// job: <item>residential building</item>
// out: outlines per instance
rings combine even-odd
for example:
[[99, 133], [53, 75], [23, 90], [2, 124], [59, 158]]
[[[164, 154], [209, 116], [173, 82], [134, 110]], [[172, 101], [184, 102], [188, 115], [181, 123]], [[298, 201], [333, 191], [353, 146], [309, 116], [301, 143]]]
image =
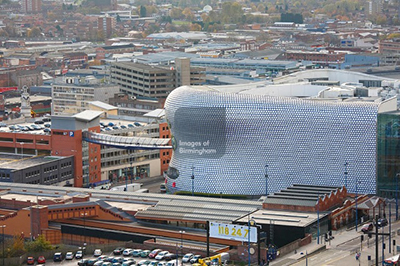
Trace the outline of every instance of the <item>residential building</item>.
[[21, 4], [22, 12], [25, 13], [38, 13], [42, 11], [42, 0], [21, 0]]
[[103, 32], [104, 36], [104, 37], [109, 38], [113, 34], [115, 27], [116, 23], [116, 19], [113, 17], [106, 15], [104, 16], [99, 16], [98, 19], [98, 30]]

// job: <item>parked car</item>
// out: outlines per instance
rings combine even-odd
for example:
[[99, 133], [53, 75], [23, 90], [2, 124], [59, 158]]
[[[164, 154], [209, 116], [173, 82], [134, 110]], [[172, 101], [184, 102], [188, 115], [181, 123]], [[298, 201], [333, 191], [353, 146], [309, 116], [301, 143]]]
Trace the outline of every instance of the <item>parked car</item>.
[[122, 266], [130, 266], [135, 264], [135, 261], [126, 261], [122, 263]]
[[168, 251], [162, 251], [158, 253], [158, 255], [154, 258], [157, 260], [163, 260], [165, 255], [169, 253]]
[[77, 265], [78, 263], [78, 266], [88, 266], [88, 261], [90, 260], [86, 259], [81, 259], [83, 260], [78, 261]]
[[166, 266], [166, 262], [158, 262], [157, 266]]
[[142, 250], [139, 255], [140, 257], [145, 258], [149, 256], [147, 255], [149, 255], [151, 251], [149, 250]]
[[123, 253], [124, 256], [131, 256], [133, 252], [133, 249], [128, 248], [124, 250]]
[[124, 249], [125, 248], [119, 247], [113, 250], [113, 252], [114, 255], [121, 255], [123, 253]]
[[67, 252], [65, 256], [65, 259], [68, 260], [72, 260], [74, 257], [74, 253], [72, 252]]
[[164, 256], [164, 260], [169, 261], [177, 258], [178, 257], [177, 254], [172, 253], [168, 253]]
[[94, 252], [94, 257], [98, 257], [102, 255], [102, 253], [101, 249], [95, 249]]
[[108, 256], [106, 255], [102, 255], [100, 256], [99, 256], [97, 260], [107, 261], [108, 260]]
[[103, 260], [99, 260], [97, 261], [92, 265], [95, 266], [102, 266], [104, 262]]
[[114, 257], [112, 261], [110, 262], [117, 263], [122, 263], [123, 262], [123, 258], [121, 257]]
[[143, 251], [140, 249], [135, 249], [134, 251], [133, 249], [132, 256], [135, 257], [139, 257], [141, 252]]
[[34, 257], [29, 256], [27, 259], [27, 265], [34, 265], [35, 264], [35, 260]]
[[61, 261], [63, 260], [63, 257], [61, 252], [58, 252], [54, 254], [53, 259], [54, 262]]
[[156, 257], [158, 253], [162, 251], [161, 249], [154, 249], [154, 250], [150, 252], [149, 257], [150, 258], [155, 258]]
[[41, 264], [45, 264], [46, 260], [44, 256], [39, 256], [37, 260], [37, 262]]
[[198, 262], [198, 258], [199, 259], [202, 257], [199, 255], [194, 255], [192, 259], [190, 259], [190, 263], [193, 264]]
[[193, 258], [194, 254], [192, 253], [187, 253], [189, 254], [185, 254], [182, 259], [183, 264], [184, 263], [188, 263], [190, 260], [191, 259]]
[[77, 259], [79, 259], [83, 258], [83, 254], [82, 250], [78, 250], [75, 255], [76, 260]]
[[148, 265], [151, 266], [157, 266], [158, 262], [157, 261], [153, 261]]
[[379, 218], [377, 222], [378, 226], [378, 227], [382, 227], [387, 225], [388, 223], [387, 219], [385, 218], [380, 218], [380, 220]]
[[152, 262], [149, 260], [142, 260], [140, 261], [139, 261], [137, 265], [140, 266], [148, 265]]
[[374, 226], [372, 222], [369, 223], [365, 224], [364, 224], [361, 229], [361, 230], [363, 233], [367, 233], [373, 230]]
[[102, 262], [104, 263], [100, 266], [112, 266], [112, 263], [110, 262]]
[[88, 266], [92, 266], [99, 260], [95, 259], [89, 259], [87, 263]]
[[165, 265], [168, 266], [176, 266], [176, 261], [174, 260], [175, 261], [170, 261]]

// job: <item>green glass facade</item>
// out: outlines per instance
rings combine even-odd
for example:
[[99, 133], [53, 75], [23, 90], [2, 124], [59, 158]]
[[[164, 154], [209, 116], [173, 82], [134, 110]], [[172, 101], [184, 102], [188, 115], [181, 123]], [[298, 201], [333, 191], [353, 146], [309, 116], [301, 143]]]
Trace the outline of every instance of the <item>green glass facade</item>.
[[377, 139], [377, 191], [379, 196], [388, 197], [394, 197], [396, 193], [396, 189], [400, 190], [400, 184], [396, 184], [396, 174], [399, 173], [398, 181], [400, 182], [400, 112], [394, 112], [392, 113], [386, 113], [378, 114]]

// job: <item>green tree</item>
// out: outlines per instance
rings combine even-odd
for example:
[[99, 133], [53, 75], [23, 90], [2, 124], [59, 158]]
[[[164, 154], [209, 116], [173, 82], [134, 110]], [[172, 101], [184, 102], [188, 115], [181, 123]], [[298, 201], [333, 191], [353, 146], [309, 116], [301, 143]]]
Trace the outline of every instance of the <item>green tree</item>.
[[224, 23], [237, 23], [241, 21], [243, 16], [244, 12], [242, 9], [242, 7], [239, 3], [235, 2], [224, 2], [222, 6], [221, 17], [221, 21]]
[[25, 245], [25, 249], [29, 252], [41, 252], [54, 249], [53, 248], [53, 247], [50, 243], [50, 242], [45, 239], [43, 235], [39, 235], [39, 237], [35, 239], [37, 240], [27, 242]]

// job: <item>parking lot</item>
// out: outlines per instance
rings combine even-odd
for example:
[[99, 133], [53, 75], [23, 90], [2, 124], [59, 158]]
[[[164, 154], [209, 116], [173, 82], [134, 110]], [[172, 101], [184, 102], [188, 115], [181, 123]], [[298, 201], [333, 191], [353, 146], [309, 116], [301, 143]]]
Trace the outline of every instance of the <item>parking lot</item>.
[[[117, 258], [115, 257], [128, 258], [132, 258], [136, 261], [134, 265], [138, 265], [139, 261], [146, 260], [154, 263], [157, 262], [156, 266], [160, 262], [167, 264], [169, 262], [165, 260], [158, 260], [150, 258], [146, 258], [129, 256], [118, 255], [114, 255], [112, 251], [108, 253], [102, 253], [102, 255], [106, 255], [108, 257], [112, 257]], [[53, 258], [46, 258], [46, 262], [45, 265], [48, 266], [56, 265], [71, 266], [76, 266], [80, 260], [80, 259], [65, 260], [65, 259], [59, 262], [53, 262]], [[188, 266], [192, 264], [188, 263], [182, 263], [182, 258], [178, 258], [178, 265], [186, 265]], [[93, 255], [87, 255], [83, 257], [85, 258], [83, 259], [98, 259], [98, 257], [94, 257]], [[174, 260], [169, 260], [172, 262], [176, 262], [176, 259], [172, 259]], [[63, 254], [63, 257], [65, 257], [65, 254]]]

